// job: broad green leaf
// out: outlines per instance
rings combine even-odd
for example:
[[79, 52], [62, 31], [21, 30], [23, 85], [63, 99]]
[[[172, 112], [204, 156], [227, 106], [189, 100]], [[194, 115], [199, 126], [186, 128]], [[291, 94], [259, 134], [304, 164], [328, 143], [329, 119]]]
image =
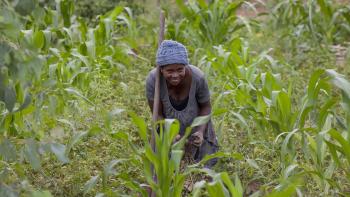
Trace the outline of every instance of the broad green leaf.
[[311, 103], [312, 105], [315, 101], [317, 97], [319, 89], [317, 89], [317, 85], [319, 80], [320, 80], [320, 76], [324, 73], [324, 70], [318, 70], [314, 72], [311, 77], [308, 85], [307, 94], [310, 101], [312, 101]]
[[17, 1], [17, 3], [15, 7], [15, 10], [22, 15], [27, 15], [29, 14], [35, 9], [36, 5], [36, 1], [34, 0], [21, 0]]
[[221, 173], [221, 178], [222, 180], [228, 188], [230, 192], [231, 195], [235, 197], [242, 197], [243, 195], [242, 190], [241, 192], [241, 188], [239, 188], [239, 189], [235, 187], [235, 186], [230, 179], [227, 173], [228, 172], [225, 172]]
[[121, 12], [125, 9], [121, 6], [116, 6], [109, 14], [108, 12], [108, 17], [113, 21], [115, 21], [117, 16], [121, 13], [123, 13]]
[[85, 56], [84, 56], [76, 51], [74, 51], [70, 54], [75, 57], [76, 57], [82, 62], [86, 65], [85, 66], [89, 67], [91, 66], [89, 61], [87, 57]]
[[110, 133], [111, 136], [116, 139], [121, 139], [125, 141], [126, 143], [129, 139], [129, 135], [127, 133], [120, 131], [116, 131], [118, 132], [114, 132]]
[[217, 196], [224, 197], [229, 196], [226, 190], [223, 185], [216, 181], [214, 181], [212, 182], [207, 184], [207, 190], [210, 196]]
[[294, 194], [296, 190], [296, 186], [294, 184], [290, 184], [290, 185], [280, 191], [274, 191], [266, 196], [267, 197], [276, 197], [289, 196], [293, 196], [293, 194]]
[[234, 116], [240, 120], [240, 122], [242, 122], [245, 127], [248, 127], [248, 125], [246, 121], [245, 122], [245, 118], [240, 114], [232, 111], [231, 112]]
[[195, 183], [193, 188], [192, 195], [193, 193], [193, 197], [200, 197], [201, 195], [201, 191], [204, 187], [205, 189], [206, 183], [207, 185], [206, 181], [202, 180], [200, 181]]
[[87, 97], [83, 96], [79, 91], [71, 87], [72, 88], [65, 88], [64, 90], [71, 94], [72, 94], [80, 98], [81, 98], [87, 102], [92, 105], [94, 105], [94, 103], [90, 101]]
[[297, 164], [294, 164], [290, 165], [284, 170], [283, 175], [285, 179], [286, 179], [292, 175], [292, 172], [299, 166]]
[[176, 172], [178, 173], [179, 168], [180, 170], [180, 165], [182, 157], [184, 153], [184, 151], [182, 150], [172, 150], [171, 153], [171, 161], [174, 162]]
[[323, 14], [324, 17], [325, 15], [327, 19], [329, 19], [333, 16], [332, 15], [331, 7], [327, 1], [323, 0], [317, 0], [319, 7], [320, 5], [321, 11]]
[[131, 112], [129, 113], [131, 117], [134, 124], [138, 127], [138, 131], [141, 138], [144, 142], [144, 143], [148, 143], [147, 130], [147, 126], [144, 120], [136, 115], [135, 113]]
[[73, 130], [75, 130], [74, 124], [68, 120], [66, 119], [57, 119], [57, 121], [65, 124], [69, 126], [71, 126], [69, 127]]
[[126, 161], [126, 159], [117, 159], [110, 161], [104, 168], [104, 172], [105, 176], [115, 175], [116, 174], [116, 170], [114, 168], [116, 165], [122, 162]]
[[180, 124], [178, 120], [174, 119], [165, 119], [164, 122], [165, 135], [163, 135], [167, 137], [167, 139], [163, 139], [164, 141], [167, 140], [168, 145], [170, 146], [173, 141], [174, 140], [176, 135], [179, 133], [180, 129]]
[[60, 11], [64, 21], [64, 26], [66, 27], [70, 27], [71, 23], [71, 17], [73, 13], [74, 8], [73, 1], [71, 0], [61, 0], [60, 3]]
[[244, 158], [241, 154], [237, 153], [228, 153], [220, 152], [220, 151], [209, 155], [205, 155], [203, 159], [199, 162], [195, 164], [191, 165], [191, 167], [193, 167], [201, 165], [212, 159], [217, 158], [232, 158], [238, 160], [242, 160]]
[[7, 197], [19, 197], [19, 194], [14, 190], [10, 187], [4, 184], [0, 184], [0, 196]]
[[325, 141], [330, 151], [332, 157], [335, 163], [339, 166], [341, 166], [341, 164], [337, 151], [337, 145], [335, 145], [332, 143], [328, 141]]
[[56, 143], [52, 143], [50, 144], [51, 150], [51, 152], [55, 154], [59, 161], [63, 163], [64, 164], [68, 163], [69, 161], [69, 160], [66, 155], [65, 152], [66, 154], [66, 146], [62, 144]]
[[329, 69], [325, 71], [327, 72], [326, 73], [333, 78], [332, 79], [333, 84], [339, 88], [344, 91], [347, 97], [350, 98], [350, 83], [349, 81], [345, 79], [345, 76], [340, 74], [333, 70]]
[[238, 192], [238, 196], [239, 195], [243, 196], [244, 188], [243, 190], [242, 184], [237, 174], [236, 173], [235, 180], [235, 186]]
[[26, 139], [24, 150], [24, 154], [27, 161], [29, 161], [29, 162], [31, 166], [34, 170], [39, 170], [41, 167], [40, 157], [38, 151], [38, 146], [36, 142], [32, 139], [28, 139], [27, 141]]
[[98, 193], [94, 196], [97, 197], [104, 197], [106, 195], [103, 193]]
[[290, 143], [292, 142], [290, 142], [292, 138], [294, 135], [295, 134], [299, 131], [299, 129], [295, 129], [291, 132], [288, 132], [287, 136], [286, 137], [283, 142], [281, 149], [281, 155], [282, 159], [285, 159], [289, 152], [290, 152], [288, 148], [288, 144]]
[[83, 190], [84, 195], [90, 192], [97, 183], [99, 180], [99, 175], [95, 175], [97, 176], [93, 176], [90, 180], [85, 183]]
[[10, 87], [8, 87], [5, 89], [4, 102], [5, 100], [5, 105], [8, 111], [12, 112], [13, 109], [15, 105], [16, 101], [16, 93], [14, 89]]
[[328, 116], [330, 112], [332, 107], [336, 104], [337, 100], [338, 99], [333, 98], [329, 100], [326, 103], [321, 109], [319, 113], [318, 123], [318, 127], [321, 128], [325, 125], [322, 125], [327, 121], [325, 121]]
[[45, 46], [45, 35], [42, 31], [38, 30], [40, 31], [36, 31], [33, 36], [33, 44], [34, 44], [36, 48], [41, 49]]
[[256, 169], [260, 172], [261, 172], [261, 169], [257, 163], [254, 159], [246, 159], [246, 160], [250, 166]]
[[31, 193], [31, 196], [34, 197], [52, 197], [51, 193], [48, 191], [35, 191]]
[[98, 134], [102, 132], [103, 132], [102, 128], [97, 125], [92, 126], [89, 130], [89, 133], [88, 131], [89, 136], [93, 136]]
[[84, 137], [89, 133], [85, 131], [83, 132], [79, 132], [74, 134], [72, 138], [70, 140], [67, 146], [66, 151], [66, 156], [68, 156], [71, 150], [74, 146], [75, 145]]
[[14, 111], [16, 112], [24, 110], [25, 108], [29, 106], [32, 100], [31, 94], [30, 93], [26, 93], [24, 101], [21, 106], [17, 109]]
[[196, 117], [193, 121], [191, 125], [192, 128], [198, 126], [205, 124], [210, 120], [211, 116], [210, 113], [209, 115]]
[[329, 133], [333, 139], [335, 139], [341, 146], [343, 153], [347, 159], [350, 165], [350, 143], [345, 139], [344, 139], [340, 133], [334, 129], [331, 129], [329, 132]]
[[9, 139], [5, 138], [6, 139], [3, 139], [0, 145], [0, 154], [6, 162], [7, 161], [15, 161], [16, 159], [16, 149], [14, 145]]

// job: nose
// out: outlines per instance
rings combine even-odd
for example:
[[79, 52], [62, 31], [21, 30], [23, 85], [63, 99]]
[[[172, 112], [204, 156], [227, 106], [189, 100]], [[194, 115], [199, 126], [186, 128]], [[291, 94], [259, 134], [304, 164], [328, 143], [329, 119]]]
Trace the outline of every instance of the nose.
[[172, 77], [175, 78], [179, 77], [179, 74], [177, 73], [173, 73]]

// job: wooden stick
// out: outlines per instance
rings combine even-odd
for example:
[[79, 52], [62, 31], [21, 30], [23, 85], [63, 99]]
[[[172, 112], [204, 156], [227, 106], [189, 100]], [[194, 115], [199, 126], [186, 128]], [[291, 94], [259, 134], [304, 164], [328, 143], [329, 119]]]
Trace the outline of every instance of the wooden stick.
[[[160, 102], [160, 66], [158, 65], [156, 65], [156, 70], [155, 89], [153, 103], [153, 117], [152, 115], [153, 124], [156, 125], [156, 123], [158, 120], [159, 107], [161, 103]], [[160, 29], [158, 41], [158, 48], [164, 39], [165, 21], [165, 17], [164, 12], [165, 11], [161, 10], [160, 15]], [[156, 127], [153, 128], [155, 129], [152, 129], [151, 142], [152, 150], [155, 151], [156, 151], [155, 142], [155, 137]], [[153, 179], [156, 183], [157, 182], [157, 178], [155, 175], [154, 168], [152, 165], [152, 171]], [[155, 193], [152, 189], [151, 192], [150, 191], [149, 196], [154, 197], [157, 195]]]
[[[153, 110], [153, 121], [157, 121], [158, 119], [158, 115], [160, 100], [160, 85], [159, 81], [160, 69], [159, 65], [156, 65], [156, 70], [155, 89], [154, 97]], [[158, 43], [158, 48], [164, 39], [164, 32], [165, 20], [164, 11], [161, 11], [160, 16], [160, 29]]]

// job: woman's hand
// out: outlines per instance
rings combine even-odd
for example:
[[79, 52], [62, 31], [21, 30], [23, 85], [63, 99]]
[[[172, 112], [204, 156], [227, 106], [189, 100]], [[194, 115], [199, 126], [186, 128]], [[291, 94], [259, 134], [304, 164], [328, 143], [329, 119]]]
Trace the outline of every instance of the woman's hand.
[[192, 137], [193, 141], [192, 140], [193, 145], [197, 146], [197, 147], [201, 146], [201, 143], [202, 145], [204, 139], [203, 135], [203, 131], [198, 131], [194, 133], [193, 133], [191, 137]]
[[179, 134], [178, 134], [173, 141], [173, 144], [177, 142], [181, 139], [181, 135]]

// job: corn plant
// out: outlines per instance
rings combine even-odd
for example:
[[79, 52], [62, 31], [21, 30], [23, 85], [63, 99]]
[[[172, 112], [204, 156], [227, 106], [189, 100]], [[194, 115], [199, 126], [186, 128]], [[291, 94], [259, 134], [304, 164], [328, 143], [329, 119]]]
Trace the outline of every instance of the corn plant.
[[[178, 0], [176, 2], [181, 12], [184, 16], [187, 23], [187, 27], [190, 27], [190, 29], [186, 29], [189, 33], [190, 38], [195, 38], [194, 41], [189, 40], [193, 45], [198, 46], [206, 46], [222, 44], [223, 42], [232, 40], [234, 32], [243, 27], [244, 25], [240, 24], [235, 14], [236, 9], [243, 3], [242, 1], [230, 2], [219, 0], [212, 1], [208, 3], [204, 1], [188, 1], [186, 5], [184, 1]], [[176, 36], [179, 33], [173, 33], [172, 35]], [[179, 27], [176, 31], [180, 31]], [[195, 33], [198, 36], [194, 36]], [[172, 37], [175, 39], [178, 37]]]
[[308, 38], [316, 41], [322, 41], [328, 43], [336, 43], [343, 42], [346, 35], [349, 35], [349, 7], [345, 5], [335, 5], [330, 2], [325, 0], [299, 1], [291, 1], [287, 0], [276, 3], [272, 10], [272, 15], [275, 27], [287, 26], [286, 30], [300, 38], [304, 35]]
[[[160, 131], [155, 136], [156, 151], [154, 153], [149, 143], [149, 137], [147, 137], [147, 128], [145, 123], [139, 118], [133, 115], [133, 120], [139, 129], [139, 134], [143, 141], [145, 148], [141, 155], [146, 180], [150, 188], [154, 191], [157, 196], [181, 196], [185, 180], [188, 175], [196, 171], [207, 171], [194, 168], [204, 163], [210, 159], [220, 155], [220, 152], [206, 157], [199, 163], [191, 167], [189, 167], [182, 172], [180, 169], [181, 160], [184, 153], [183, 148], [186, 142], [187, 138], [191, 133], [192, 128], [205, 123], [209, 120], [210, 116], [199, 117], [194, 120], [191, 126], [187, 128], [184, 136], [177, 142], [173, 144], [175, 137], [179, 131], [179, 124], [177, 120], [165, 119], [164, 122], [160, 122]], [[219, 183], [223, 178], [225, 184], [230, 187], [231, 194], [233, 194], [234, 187], [226, 173], [218, 175], [212, 172], [208, 171], [208, 173], [217, 180], [208, 184], [207, 188], [209, 192], [210, 196], [221, 196], [214, 191], [226, 191], [221, 182]], [[154, 166], [154, 175], [156, 179], [152, 176], [151, 166]], [[240, 158], [237, 155], [236, 158]]]
[[[1, 52], [0, 63], [0, 142], [1, 146], [0, 157], [4, 170], [1, 170], [1, 192], [6, 191], [19, 192], [9, 186], [17, 184], [26, 179], [22, 172], [23, 168], [17, 166], [27, 163], [36, 171], [42, 171], [41, 158], [49, 153], [53, 153], [61, 164], [69, 164], [69, 154], [73, 147], [82, 137], [86, 136], [87, 132], [78, 132], [71, 126], [73, 134], [68, 143], [64, 144], [53, 141], [41, 141], [45, 136], [44, 127], [52, 128], [59, 122], [70, 125], [70, 121], [60, 118], [64, 112], [75, 106], [78, 113], [77, 101], [82, 100], [94, 107], [94, 103], [82, 90], [86, 92], [91, 82], [108, 69], [117, 70], [129, 63], [128, 52], [128, 47], [125, 43], [115, 44], [113, 38], [116, 34], [116, 18], [123, 11], [123, 7], [118, 7], [103, 16], [96, 27], [88, 27], [83, 20], [78, 20], [73, 16], [74, 7], [72, 1], [57, 1], [56, 10], [41, 6], [35, 1], [21, 1], [15, 2], [1, 1], [0, 32], [0, 48]], [[17, 179], [10, 179], [18, 175]], [[9, 171], [14, 172], [9, 175]]]
[[[222, 194], [229, 197], [229, 194], [236, 196], [242, 196], [243, 188], [237, 176], [235, 179], [235, 186], [231, 181], [226, 172], [218, 173], [205, 168], [201, 168], [207, 161], [214, 158], [227, 157], [231, 157], [238, 160], [242, 159], [242, 155], [235, 153], [225, 153], [219, 152], [205, 157], [198, 163], [188, 166], [184, 169], [180, 168], [182, 158], [184, 154], [184, 146], [188, 137], [191, 133], [192, 128], [205, 123], [209, 120], [210, 115], [196, 118], [193, 122], [191, 126], [187, 128], [184, 136], [179, 141], [175, 142], [175, 137], [179, 131], [179, 122], [174, 119], [167, 119], [157, 122], [153, 129], [159, 128], [155, 135], [155, 152], [152, 148], [150, 141], [150, 137], [147, 126], [144, 120], [133, 113], [130, 113], [133, 122], [138, 128], [138, 133], [142, 141], [142, 145], [141, 149], [131, 142], [128, 134], [119, 132], [117, 139], [126, 141], [135, 153], [128, 158], [117, 159], [110, 162], [105, 166], [103, 171], [86, 182], [84, 189], [85, 194], [89, 193], [99, 182], [102, 183], [103, 193], [108, 193], [107, 185], [108, 177], [115, 176], [121, 179], [127, 184], [129, 188], [144, 196], [148, 195], [147, 191], [153, 191], [156, 196], [182, 196], [185, 181], [188, 176], [194, 173], [206, 174], [212, 178], [213, 182], [202, 181], [198, 182], [192, 192], [194, 196], [200, 195], [204, 190], [208, 191], [210, 196], [219, 196]], [[122, 175], [122, 173], [118, 173], [115, 169], [119, 163], [131, 161], [143, 168], [143, 176], [147, 184], [136, 181]]]

